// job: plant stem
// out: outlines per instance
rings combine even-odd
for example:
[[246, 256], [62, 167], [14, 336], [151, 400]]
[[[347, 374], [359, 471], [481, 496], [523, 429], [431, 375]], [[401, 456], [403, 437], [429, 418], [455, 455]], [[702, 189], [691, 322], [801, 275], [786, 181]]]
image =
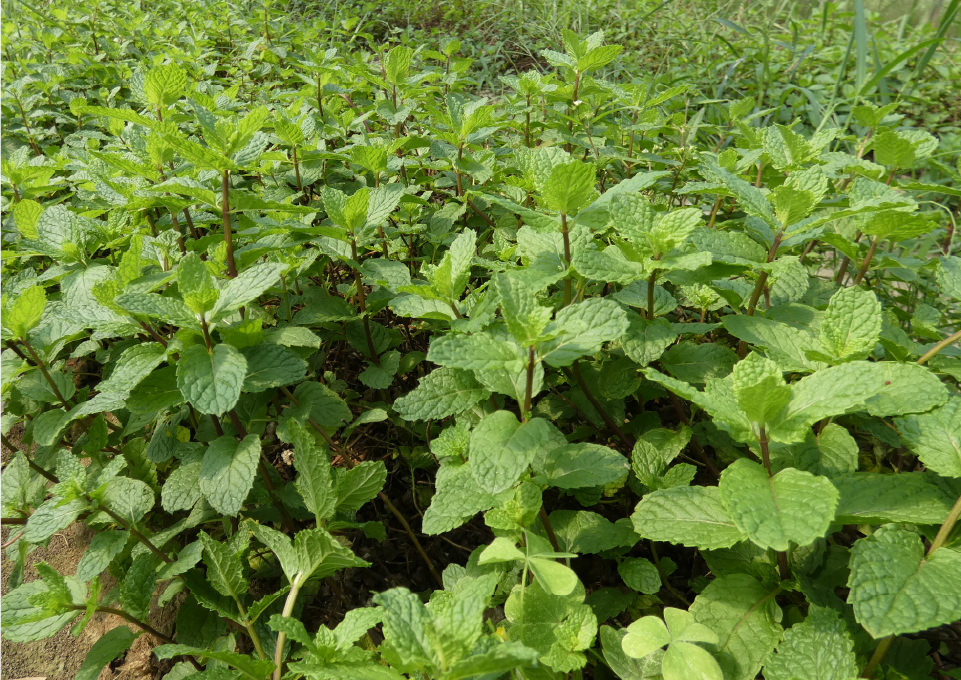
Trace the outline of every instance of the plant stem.
[[959, 496], [940, 528], [934, 540], [931, 544], [926, 556], [929, 557], [946, 542], [948, 537], [961, 515], [961, 496]]
[[[285, 602], [281, 615], [288, 618], [292, 612], [302, 584], [303, 572], [297, 572], [291, 582], [291, 587]], [[286, 633], [283, 631], [279, 631], [277, 637], [274, 655], [274, 665], [273, 680], [280, 680], [282, 675], [283, 655], [283, 651], [286, 640]]]
[[881, 640], [861, 674], [861, 678], [871, 678], [874, 672], [890, 648], [896, 636], [891, 635]]
[[571, 256], [569, 234], [569, 230], [567, 220], [567, 215], [561, 212], [561, 226], [564, 250], [564, 256], [568, 267], [568, 271], [565, 277], [564, 286], [564, 307], [571, 303], [571, 290], [572, 286], [569, 269], [571, 262]]
[[302, 192], [303, 188], [299, 166], [297, 150], [297, 146], [292, 146], [292, 157], [295, 173], [298, 190]]
[[[24, 337], [20, 342], [29, 354], [35, 364], [41, 372], [56, 397], [65, 408], [69, 410], [71, 406], [63, 396], [58, 386], [54, 381], [45, 364], [34, 349]], [[7, 346], [12, 346], [14, 341], [10, 341]]]
[[222, 220], [226, 247], [226, 251], [228, 274], [229, 278], [236, 278], [238, 273], [235, 262], [232, 237], [229, 202], [229, 171], [223, 171], [222, 176]]
[[535, 350], [533, 344], [528, 347], [528, 360], [526, 374], [526, 382], [524, 403], [522, 408], [521, 417], [522, 421], [527, 422], [532, 406], [532, 398], [533, 384], [535, 365]]
[[571, 368], [571, 371], [579, 387], [594, 409], [602, 419], [609, 430], [615, 434], [621, 441], [624, 446], [629, 450], [633, 449], [634, 444], [607, 412], [596, 398], [588, 387], [581, 373], [579, 366], [579, 362], [575, 361]]
[[[173, 639], [154, 628], [149, 624], [136, 618], [127, 612], [121, 609], [111, 607], [97, 606], [96, 611], [102, 613], [115, 615], [136, 626], [167, 644], [175, 644]], [[86, 607], [81, 605], [73, 605], [73, 609], [80, 611], [86, 611]]]
[[[757, 303], [766, 285], [769, 275], [768, 271], [762, 271], [760, 275], [750, 298], [746, 314], [753, 317]], [[767, 261], [769, 263], [775, 259], [783, 236], [783, 228], [780, 228], [776, 235], [769, 250]]]
[[922, 365], [941, 351], [953, 343], [961, 339], [961, 330], [959, 330], [936, 344], [936, 345], [929, 350], [917, 360], [917, 364]]
[[430, 558], [424, 549], [404, 516], [393, 504], [385, 493], [379, 492], [378, 497], [395, 517], [400, 523], [410, 538], [416, 550], [417, 550], [435, 581], [441, 589], [444, 587], [443, 580]]
[[860, 284], [866, 274], [880, 239], [879, 235], [874, 237], [860, 269], [852, 284], [856, 286]]
[[647, 316], [648, 320], [654, 320], [655, 296], [654, 292], [655, 290], [655, 282], [659, 271], [655, 269], [650, 275], [647, 282]]
[[352, 235], [351, 242], [352, 258], [354, 262], [353, 271], [358, 300], [369, 354], [372, 361], [378, 366], [380, 363], [371, 334], [369, 322], [366, 313], [366, 300], [365, 293], [359, 268], [359, 261], [357, 251], [356, 239]]
[[557, 538], [547, 513], [542, 504], [537, 514], [538, 515], [543, 524], [549, 540], [555, 552], [561, 552]]

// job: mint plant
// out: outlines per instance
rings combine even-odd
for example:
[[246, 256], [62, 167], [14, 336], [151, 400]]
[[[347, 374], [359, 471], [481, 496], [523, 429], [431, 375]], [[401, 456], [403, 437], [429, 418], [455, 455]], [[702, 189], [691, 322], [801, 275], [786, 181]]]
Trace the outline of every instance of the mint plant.
[[[916, 678], [956, 674], [961, 661], [953, 642], [961, 612], [961, 395], [961, 261], [955, 245], [959, 139], [949, 120], [922, 115], [906, 81], [934, 67], [957, 76], [953, 55], [938, 48], [947, 28], [870, 73], [862, 2], [851, 19], [826, 5], [819, 20], [801, 17], [791, 46], [724, 18], [733, 59], [721, 83], [706, 81], [696, 48], [665, 74], [632, 63], [642, 46], [606, 43], [604, 31], [562, 31], [516, 73], [498, 73], [475, 41], [441, 39], [407, 28], [389, 32], [358, 1], [342, 14], [299, 15], [264, 2], [244, 8], [169, 5], [158, 8], [87, 6], [81, 21], [64, 10], [26, 11], [3, 25], [9, 96], [3, 101], [2, 499], [10, 587], [3, 597], [3, 635], [14, 644], [49, 638], [68, 626], [76, 636], [101, 612], [124, 620], [92, 647], [76, 678], [92, 678], [146, 636], [158, 677], [442, 679], [662, 678], [677, 679]], [[35, 559], [56, 534], [78, 522], [93, 536], [69, 574]], [[176, 606], [173, 626], [151, 624], [153, 606]], [[850, 20], [850, 39], [835, 44], [829, 35]], [[757, 58], [758, 77], [739, 77], [748, 58]], [[780, 79], [780, 49], [794, 56]]]

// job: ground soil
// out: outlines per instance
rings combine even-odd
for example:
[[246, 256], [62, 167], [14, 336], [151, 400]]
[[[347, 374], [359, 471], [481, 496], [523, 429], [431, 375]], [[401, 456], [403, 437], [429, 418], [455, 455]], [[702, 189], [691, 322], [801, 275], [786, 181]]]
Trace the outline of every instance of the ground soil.
[[[50, 638], [29, 643], [17, 643], [2, 639], [0, 643], [0, 680], [67, 680], [75, 675], [82, 664], [91, 646], [103, 635], [119, 625], [129, 625], [114, 615], [96, 614], [78, 637], [72, 636], [69, 625]], [[47, 546], [35, 548], [28, 556], [23, 581], [27, 582], [39, 578], [35, 566], [39, 562], [45, 562], [63, 574], [73, 574], [94, 533], [79, 522], [52, 536]], [[151, 655], [151, 649], [157, 642], [141, 634], [124, 656], [102, 671], [98, 680], [151, 680], [161, 675], [157, 662]], [[156, 596], [149, 615], [149, 623], [158, 630], [168, 633], [172, 630], [179, 597], [163, 608], [156, 607]], [[0, 559], [1, 595], [8, 593], [11, 573], [14, 565], [4, 550]], [[4, 545], [20, 532], [23, 527], [9, 526], [2, 529], [2, 541]], [[109, 572], [101, 574], [102, 592], [106, 593], [117, 582]], [[13, 430], [9, 436], [13, 443], [19, 445], [19, 432]], [[4, 447], [2, 459], [5, 465], [13, 453]]]

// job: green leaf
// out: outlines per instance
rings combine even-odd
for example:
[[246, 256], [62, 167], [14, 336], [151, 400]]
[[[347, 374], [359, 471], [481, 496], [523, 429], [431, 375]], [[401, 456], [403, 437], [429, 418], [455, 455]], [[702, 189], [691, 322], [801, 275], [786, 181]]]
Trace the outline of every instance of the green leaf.
[[544, 361], [553, 366], [561, 367], [569, 365], [582, 356], [593, 354], [599, 351], [604, 343], [617, 339], [624, 334], [629, 324], [627, 314], [617, 303], [605, 298], [592, 298], [567, 306], [558, 312], [554, 321], [546, 326], [544, 334], [554, 338], [540, 344], [539, 351]]
[[151, 342], [135, 345], [126, 349], [117, 359], [113, 369], [109, 376], [99, 384], [98, 391], [102, 393], [127, 393], [131, 391], [157, 367], [166, 358], [166, 350], [160, 343]]
[[434, 289], [441, 298], [448, 301], [455, 301], [459, 299], [466, 287], [475, 250], [476, 232], [470, 229], [466, 229], [455, 238], [437, 266], [432, 269], [427, 270], [427, 277]]
[[577, 160], [554, 166], [542, 190], [542, 199], [547, 207], [552, 210], [563, 214], [572, 215], [589, 203], [595, 192], [596, 169], [593, 164]]
[[201, 316], [213, 308], [219, 297], [220, 293], [209, 270], [204, 262], [197, 254], [192, 252], [182, 259], [178, 268], [178, 285], [185, 304], [193, 313]]
[[917, 632], [961, 619], [961, 554], [944, 546], [925, 558], [922, 539], [910, 529], [895, 525], [885, 525], [869, 536], [856, 541], [851, 550], [848, 602], [853, 605], [856, 620], [875, 638]]
[[111, 530], [97, 533], [91, 540], [89, 545], [84, 553], [77, 566], [76, 573], [77, 578], [85, 582], [89, 581], [103, 572], [126, 545], [129, 535], [126, 530]]
[[660, 575], [655, 565], [645, 558], [628, 558], [619, 562], [617, 568], [619, 574], [626, 585], [630, 588], [638, 592], [650, 595], [656, 594], [661, 589], [661, 580]]
[[219, 296], [211, 312], [211, 317], [220, 316], [227, 312], [237, 309], [257, 299], [277, 283], [287, 268], [285, 264], [267, 262], [255, 265], [240, 272], [236, 277], [229, 280], [220, 291]]
[[81, 666], [74, 677], [74, 680], [97, 680], [104, 668], [128, 649], [136, 638], [135, 634], [127, 626], [119, 626], [102, 635], [90, 648]]
[[724, 675], [718, 663], [710, 653], [701, 647], [687, 642], [680, 641], [671, 643], [662, 661], [662, 671], [664, 680], [724, 680]]
[[943, 476], [950, 477], [961, 477], [961, 397], [953, 396], [942, 406], [928, 413], [903, 417], [896, 420], [897, 427], [905, 444], [914, 452], [925, 466]]
[[289, 426], [294, 446], [294, 464], [298, 474], [294, 484], [303, 499], [308, 510], [312, 512], [318, 525], [322, 525], [333, 513], [337, 501], [332, 476], [332, 468], [327, 452], [316, 444], [312, 434], [299, 424]]
[[708, 343], [696, 343], [689, 341], [684, 341], [672, 347], [661, 356], [661, 363], [665, 370], [673, 376], [686, 382], [697, 383], [703, 383], [712, 378], [719, 378], [729, 374], [737, 361], [737, 356], [730, 348], [720, 344]]
[[671, 635], [665, 624], [658, 616], [646, 616], [635, 621], [628, 626], [627, 631], [621, 642], [621, 646], [624, 653], [633, 658], [642, 658], [663, 647], [671, 642]]
[[161, 504], [165, 511], [172, 512], [179, 510], [190, 510], [203, 496], [199, 483], [199, 478], [201, 467], [200, 461], [188, 463], [184, 461], [172, 471], [162, 487]]
[[458, 527], [475, 514], [489, 509], [495, 505], [495, 497], [479, 487], [472, 472], [470, 464], [444, 464], [438, 470], [435, 481], [436, 490], [430, 505], [424, 514], [422, 529], [425, 534], [438, 534]]
[[513, 372], [524, 368], [524, 358], [516, 345], [484, 333], [475, 333], [470, 335], [443, 335], [436, 337], [431, 341], [427, 356], [428, 360], [445, 367], [464, 370], [483, 371], [502, 369]]
[[[254, 659], [247, 655], [229, 651], [213, 650], [178, 644], [165, 644], [155, 647], [153, 651], [157, 658], [163, 660], [177, 656], [186, 655], [194, 656], [201, 660], [212, 659], [237, 669], [243, 677], [252, 680], [261, 680], [269, 676], [275, 666], [270, 659]], [[226, 678], [237, 678], [236, 673], [229, 676], [220, 676]]]
[[720, 495], [734, 522], [758, 546], [786, 551], [791, 543], [804, 546], [825, 535], [834, 516], [839, 494], [829, 480], [790, 467], [770, 477], [761, 464], [740, 458], [723, 471], [719, 483]]
[[165, 108], [176, 102], [185, 92], [187, 84], [186, 71], [179, 65], [173, 62], [152, 67], [148, 72], [144, 80], [144, 93], [149, 104], [154, 108]]
[[727, 548], [747, 538], [744, 532], [739, 529], [723, 504], [717, 487], [683, 486], [656, 491], [648, 494], [640, 501], [631, 517], [635, 530], [640, 536], [654, 540], [674, 543], [704, 549]]
[[257, 435], [251, 433], [238, 443], [232, 436], [223, 436], [211, 442], [204, 454], [199, 474], [199, 488], [210, 505], [220, 513], [230, 516], [236, 516], [251, 490], [256, 474], [261, 451], [260, 440]]
[[612, 522], [599, 514], [589, 511], [557, 510], [550, 513], [549, 518], [560, 546], [561, 550], [579, 554], [594, 554], [621, 547], [630, 548], [639, 540], [627, 518], [622, 518]]
[[374, 596], [374, 603], [383, 607], [383, 629], [385, 644], [394, 653], [398, 655], [402, 669], [414, 669], [439, 666], [440, 662], [431, 642], [430, 630], [431, 616], [419, 597], [405, 588], [394, 588]]
[[836, 521], [845, 524], [882, 524], [888, 522], [937, 525], [945, 520], [957, 496], [957, 490], [945, 484], [931, 472], [904, 472], [896, 474], [887, 474], [864, 472], [856, 472], [834, 477], [832, 481], [841, 494], [836, 514]]
[[859, 670], [854, 652], [854, 644], [851, 636], [836, 612], [828, 608], [812, 606], [804, 621], [796, 624], [787, 630], [775, 653], [764, 666], [764, 676], [766, 680], [848, 680], [857, 677]]
[[385, 71], [389, 82], [396, 85], [405, 81], [408, 75], [410, 69], [413, 52], [411, 48], [404, 45], [397, 45], [388, 52], [384, 61]]
[[207, 580], [220, 594], [235, 599], [242, 598], [248, 587], [248, 582], [243, 572], [243, 567], [240, 556], [231, 550], [227, 544], [216, 541], [204, 532], [199, 532], [199, 539], [204, 549]]
[[667, 347], [674, 343], [679, 335], [670, 322], [662, 318], [658, 318], [652, 321], [642, 318], [638, 315], [632, 315], [627, 331], [621, 336], [620, 345], [627, 356], [641, 366], [645, 366], [659, 358]]
[[710, 628], [719, 638], [719, 643], [710, 647], [727, 680], [753, 680], [765, 660], [781, 638], [781, 612], [774, 599], [777, 588], [764, 585], [750, 576], [743, 574], [723, 575], [714, 580], [698, 595], [690, 608], [690, 612], [697, 622]]
[[39, 324], [47, 302], [45, 290], [42, 286], [30, 286], [20, 293], [2, 314], [3, 326], [9, 330], [16, 339], [26, 339], [27, 333]]
[[841, 288], [831, 297], [820, 326], [820, 339], [827, 352], [841, 360], [866, 357], [873, 349], [879, 338], [881, 327], [881, 306], [873, 292], [857, 288]]
[[508, 632], [511, 639], [518, 641], [538, 652], [540, 662], [563, 674], [586, 664], [583, 652], [594, 643], [597, 630], [596, 618], [588, 605], [583, 604], [584, 587], [577, 583], [573, 592], [565, 596], [554, 595], [544, 590], [536, 581], [527, 587], [515, 586], [503, 608], [509, 625]]
[[508, 274], [502, 273], [493, 277], [494, 287], [500, 299], [501, 312], [510, 332], [522, 347], [528, 347], [539, 340], [551, 318], [551, 309], [537, 304], [536, 296], [538, 292], [517, 274]]
[[538, 449], [549, 441], [549, 433], [545, 432], [546, 421], [535, 419], [523, 424], [519, 423], [514, 415], [507, 411], [498, 411], [484, 417], [472, 432], [470, 443], [470, 464], [477, 484], [489, 493], [494, 494], [511, 487], [532, 462]]
[[578, 58], [576, 67], [579, 72], [583, 73], [600, 68], [610, 63], [622, 52], [622, 45], [603, 45], [590, 50], [585, 55]]
[[550, 559], [532, 556], [528, 558], [527, 563], [538, 582], [551, 594], [563, 596], [571, 594], [580, 582], [575, 572], [567, 566]]
[[304, 378], [307, 370], [307, 363], [293, 351], [281, 345], [266, 343], [243, 348], [241, 352], [246, 362], [247, 372], [243, 384], [243, 391], [253, 393], [262, 392], [275, 387], [293, 384]]
[[575, 443], [556, 448], [535, 464], [535, 472], [544, 478], [549, 485], [564, 489], [568, 489], [607, 485], [622, 479], [626, 476], [629, 467], [627, 459], [615, 450], [600, 445], [584, 443]]
[[350, 512], [358, 510], [380, 492], [386, 482], [387, 474], [387, 469], [382, 461], [364, 461], [349, 469], [338, 468], [334, 470], [335, 489], [337, 498], [336, 510]]
[[235, 406], [240, 395], [247, 372], [247, 362], [243, 355], [231, 345], [222, 343], [215, 346], [211, 353], [199, 345], [193, 345], [185, 349], [177, 366], [177, 385], [185, 399], [191, 403], [201, 413], [220, 416]]
[[24, 534], [24, 540], [33, 543], [42, 543], [54, 534], [72, 524], [83, 511], [87, 509], [87, 503], [79, 498], [67, 501], [58, 497], [54, 497], [45, 502], [28, 518]]
[[353, 415], [349, 407], [341, 397], [327, 386], [319, 382], [307, 381], [298, 385], [294, 392], [294, 396], [298, 404], [298, 410], [303, 409], [308, 416], [324, 428], [339, 428], [343, 423], [352, 419]]
[[504, 536], [498, 536], [491, 543], [483, 549], [478, 557], [478, 565], [484, 565], [498, 563], [518, 561], [523, 561], [526, 556], [524, 552], [517, 548], [513, 540]]
[[435, 370], [422, 379], [414, 390], [394, 401], [393, 408], [404, 420], [435, 420], [464, 411], [479, 401], [488, 397], [490, 393], [476, 381], [468, 371], [446, 368], [441, 368]]
[[785, 382], [778, 366], [772, 361], [752, 352], [735, 366], [732, 373], [732, 384], [735, 396], [742, 411], [751, 422], [762, 426], [776, 419], [790, 399], [791, 393]]

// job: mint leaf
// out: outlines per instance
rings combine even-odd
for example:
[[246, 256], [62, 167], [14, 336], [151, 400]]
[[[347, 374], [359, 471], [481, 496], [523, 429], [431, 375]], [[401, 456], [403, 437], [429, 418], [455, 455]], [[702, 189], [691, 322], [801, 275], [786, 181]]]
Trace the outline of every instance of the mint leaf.
[[28, 332], [39, 324], [47, 301], [44, 288], [40, 286], [31, 286], [19, 294], [2, 314], [2, 323], [17, 339], [25, 339]]
[[105, 667], [122, 654], [130, 647], [136, 638], [135, 634], [127, 627], [122, 625], [104, 634], [91, 646], [81, 666], [74, 677], [74, 680], [97, 680]]
[[247, 362], [243, 355], [231, 345], [221, 343], [215, 346], [212, 352], [208, 352], [204, 347], [197, 345], [190, 346], [183, 352], [177, 367], [177, 385], [185, 399], [202, 413], [220, 416], [235, 406], [240, 395], [247, 371]]
[[535, 472], [549, 484], [558, 488], [567, 489], [606, 485], [622, 479], [626, 476], [629, 466], [624, 456], [610, 448], [594, 444], [580, 443], [563, 446], [548, 453], [544, 459], [535, 463]]
[[907, 446], [914, 452], [925, 466], [945, 477], [961, 477], [961, 397], [953, 396], [942, 406], [928, 413], [903, 417], [896, 421], [900, 433]]
[[469, 372], [457, 369], [439, 368], [423, 378], [415, 389], [394, 401], [393, 408], [404, 420], [434, 420], [458, 413], [467, 409], [480, 400], [488, 397], [490, 393], [475, 380]]
[[669, 542], [704, 549], [727, 548], [747, 538], [746, 534], [738, 527], [723, 504], [717, 487], [683, 486], [650, 492], [639, 502], [631, 518], [635, 531], [642, 537], [657, 541]]
[[513, 414], [507, 411], [498, 411], [484, 417], [471, 434], [469, 454], [472, 472], [478, 486], [493, 495], [512, 486], [533, 460], [537, 449], [548, 442], [549, 434], [544, 431], [545, 421], [537, 418], [521, 425]]
[[236, 516], [251, 490], [256, 474], [261, 451], [260, 440], [257, 435], [250, 434], [238, 443], [233, 437], [223, 436], [211, 442], [203, 456], [198, 479], [200, 490], [211, 506], [220, 513], [230, 516]]
[[856, 542], [851, 550], [848, 602], [853, 605], [855, 618], [875, 638], [924, 630], [961, 619], [961, 554], [944, 546], [925, 558], [922, 539], [909, 529], [895, 525], [885, 525], [871, 535]]
[[600, 298], [593, 298], [567, 306], [558, 312], [553, 322], [547, 324], [543, 334], [553, 338], [539, 345], [539, 351], [544, 361], [553, 366], [563, 367], [569, 365], [582, 356], [597, 353], [604, 343], [618, 338], [628, 329], [628, 320], [626, 312], [616, 303], [608, 299]]
[[866, 357], [873, 349], [879, 338], [881, 327], [881, 306], [873, 292], [857, 288], [841, 288], [831, 298], [820, 325], [820, 336], [821, 342], [827, 352], [841, 360]]
[[836, 521], [847, 524], [880, 524], [891, 522], [937, 525], [945, 520], [957, 496], [957, 491], [944, 485], [930, 472], [905, 472], [894, 474], [856, 472], [832, 478], [832, 482], [839, 491], [840, 497], [836, 513]]
[[595, 165], [581, 161], [575, 160], [569, 162], [554, 166], [541, 191], [542, 198], [546, 206], [551, 210], [573, 216], [580, 208], [587, 206], [595, 192], [594, 186], [596, 175]]
[[766, 680], [848, 680], [857, 677], [859, 670], [854, 652], [854, 642], [845, 625], [836, 612], [828, 608], [812, 606], [803, 622], [796, 624], [787, 630], [775, 653], [765, 665], [764, 676]]
[[308, 364], [293, 351], [281, 345], [266, 343], [257, 345], [243, 348], [241, 352], [246, 362], [247, 372], [243, 384], [243, 391], [254, 393], [262, 392], [268, 389], [295, 383], [304, 378]]
[[518, 346], [484, 333], [476, 333], [471, 335], [447, 335], [438, 337], [432, 340], [427, 355], [427, 359], [442, 366], [450, 368], [480, 371], [497, 370], [518, 371], [524, 367], [524, 357]]
[[839, 494], [829, 480], [794, 468], [785, 469], [770, 478], [761, 464], [740, 458], [722, 472], [719, 484], [720, 495], [734, 522], [753, 542], [761, 547], [784, 551], [793, 543], [799, 546], [804, 546], [823, 536], [834, 517]]
[[689, 610], [696, 621], [708, 627], [717, 635], [719, 642], [710, 647], [724, 674], [724, 678], [734, 680], [754, 680], [762, 664], [780, 640], [782, 629], [780, 624], [781, 612], [774, 599], [777, 589], [764, 585], [750, 576], [743, 574], [724, 575], [711, 582], [695, 599]]

